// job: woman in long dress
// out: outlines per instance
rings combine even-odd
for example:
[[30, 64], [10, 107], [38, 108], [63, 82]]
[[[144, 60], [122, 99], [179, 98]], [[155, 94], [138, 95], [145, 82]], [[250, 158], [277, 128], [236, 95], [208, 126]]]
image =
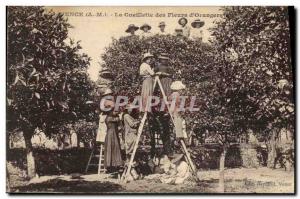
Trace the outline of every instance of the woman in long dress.
[[155, 74], [150, 64], [151, 64], [153, 56], [153, 55], [149, 53], [145, 53], [142, 60], [143, 62], [140, 67], [139, 75], [140, 73], [140, 75], [143, 79], [141, 94], [142, 100], [142, 108], [141, 112], [145, 112], [149, 111], [147, 105], [148, 100], [149, 100], [152, 95], [153, 91], [153, 82], [154, 84], [153, 78], [154, 74]]
[[119, 117], [116, 112], [111, 111], [107, 116], [105, 121], [107, 126], [107, 134], [105, 138], [105, 142], [104, 161], [104, 165], [108, 172], [112, 172], [116, 171], [123, 165], [123, 161], [121, 155], [121, 151], [119, 138], [118, 133], [118, 124], [120, 121]]
[[133, 117], [133, 110], [131, 110], [131, 107], [127, 106], [125, 112], [123, 116], [124, 121], [125, 133], [125, 149], [127, 158], [129, 158], [131, 153], [133, 152], [133, 150], [136, 140], [137, 136], [137, 132], [139, 123], [139, 121]]

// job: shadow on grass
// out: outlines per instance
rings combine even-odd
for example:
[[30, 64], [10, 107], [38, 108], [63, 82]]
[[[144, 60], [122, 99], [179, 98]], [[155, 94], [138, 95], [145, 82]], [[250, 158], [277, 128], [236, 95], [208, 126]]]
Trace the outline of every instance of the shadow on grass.
[[16, 187], [11, 190], [11, 193], [70, 193], [68, 194], [77, 193], [85, 193], [89, 194], [98, 193], [117, 192], [124, 191], [124, 190], [121, 185], [112, 183], [113, 182], [103, 182], [93, 181], [93, 182], [81, 180], [72, 181], [68, 181], [59, 179], [53, 179], [41, 183], [33, 184], [28, 184], [30, 185]]

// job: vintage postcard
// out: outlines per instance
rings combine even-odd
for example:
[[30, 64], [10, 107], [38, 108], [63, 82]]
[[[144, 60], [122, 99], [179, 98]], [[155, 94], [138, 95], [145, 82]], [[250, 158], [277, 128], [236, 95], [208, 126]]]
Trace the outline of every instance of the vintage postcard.
[[6, 148], [7, 152], [6, 171], [7, 193], [117, 194], [295, 194], [295, 88], [294, 81], [295, 73], [294, 8], [275, 6], [235, 6], [215, 7], [179, 6], [123, 7], [119, 6], [87, 7], [7, 6], [6, 127]]

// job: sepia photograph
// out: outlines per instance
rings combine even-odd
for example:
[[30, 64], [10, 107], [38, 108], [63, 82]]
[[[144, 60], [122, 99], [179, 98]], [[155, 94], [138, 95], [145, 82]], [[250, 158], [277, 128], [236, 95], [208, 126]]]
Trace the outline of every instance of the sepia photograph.
[[295, 109], [295, 8], [291, 6], [6, 6], [6, 193], [11, 194], [91, 194], [95, 195], [162, 194], [205, 194], [209, 195], [236, 194], [285, 194], [294, 195], [296, 191], [295, 144], [296, 140]]

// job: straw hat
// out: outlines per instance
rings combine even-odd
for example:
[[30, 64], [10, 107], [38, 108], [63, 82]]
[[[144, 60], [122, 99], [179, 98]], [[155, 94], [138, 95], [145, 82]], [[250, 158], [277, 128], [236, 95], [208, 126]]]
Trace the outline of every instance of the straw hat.
[[150, 53], [145, 53], [143, 56], [142, 60], [144, 61], [146, 58], [154, 57], [155, 56]]
[[108, 95], [113, 93], [113, 91], [109, 88], [108, 88], [104, 91], [103, 96]]
[[192, 27], [195, 28], [196, 26], [196, 24], [200, 24], [200, 28], [201, 27], [205, 24], [205, 22], [200, 20], [201, 19], [197, 19], [191, 23]]
[[166, 26], [165, 22], [160, 22], [158, 26], [158, 27], [165, 26]]
[[141, 31], [144, 27], [148, 27], [149, 30], [151, 30], [151, 26], [146, 23], [141, 26], [140, 27]]
[[135, 24], [132, 24], [128, 25], [128, 27], [125, 32], [129, 33], [131, 29], [134, 29], [135, 31], [139, 29], [140, 28], [134, 25]]
[[183, 17], [179, 19], [178, 22], [181, 26], [182, 25], [181, 22], [182, 19], [184, 19], [187, 25], [188, 21], [186, 18]]
[[175, 164], [176, 163], [181, 160], [184, 156], [183, 154], [174, 154], [174, 156], [172, 158], [171, 163]]
[[171, 90], [182, 90], [186, 88], [186, 86], [180, 81], [174, 81], [176, 82], [172, 82], [171, 87], [170, 85]]

